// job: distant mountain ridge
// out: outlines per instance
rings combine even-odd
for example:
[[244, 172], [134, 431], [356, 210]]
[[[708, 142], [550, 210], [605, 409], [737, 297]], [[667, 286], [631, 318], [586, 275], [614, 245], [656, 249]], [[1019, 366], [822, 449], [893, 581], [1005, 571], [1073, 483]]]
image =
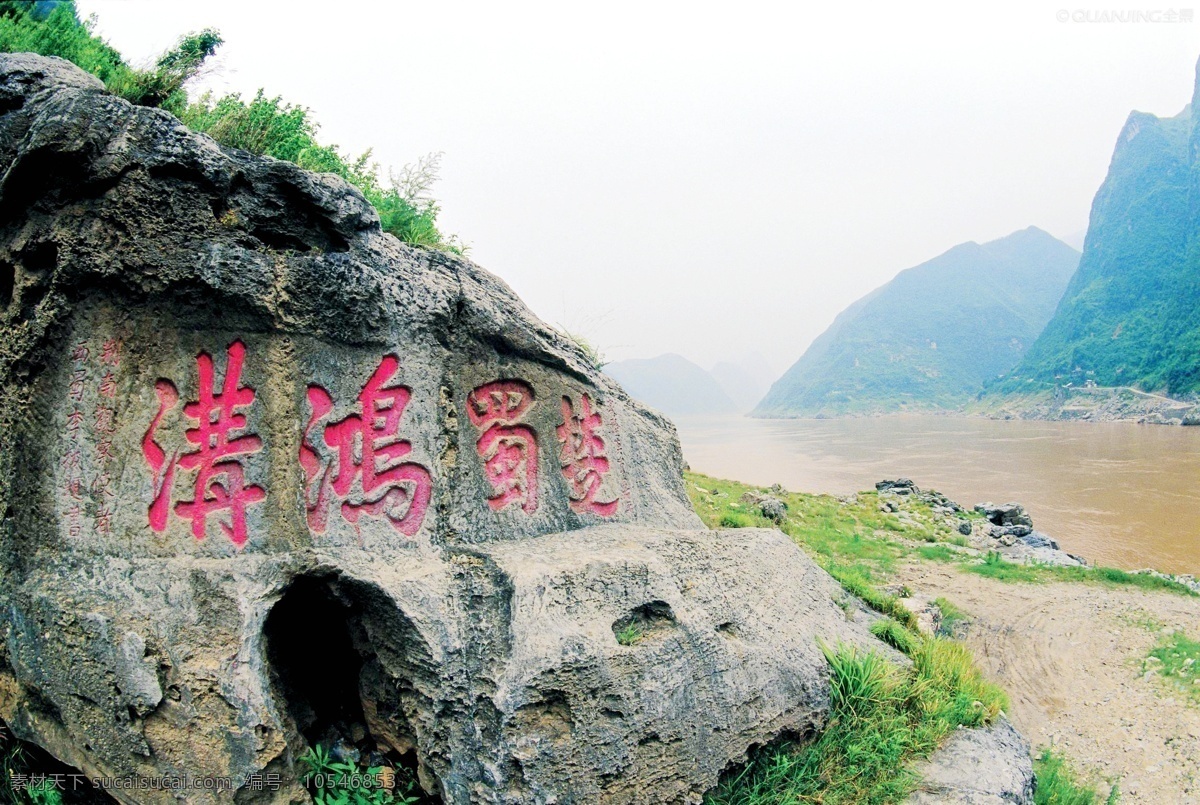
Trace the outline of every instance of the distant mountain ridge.
[[778, 371], [771, 368], [761, 356], [755, 353], [741, 354], [736, 360], [727, 360], [716, 363], [709, 372], [725, 392], [737, 405], [739, 412], [750, 412], [769, 390], [771, 384], [778, 376]]
[[1009, 377], [991, 386], [987, 397], [1094, 383], [1100, 386], [1129, 386], [1179, 397], [1193, 397], [1200, 392], [1200, 127], [1194, 113], [1200, 100], [1200, 64], [1192, 104], [1174, 118], [1162, 118], [1139, 112], [1131, 113], [1118, 138], [1106, 179], [1093, 200], [1088, 232], [1080, 264], [1052, 320]]
[[716, 379], [706, 370], [677, 354], [670, 353], [647, 359], [635, 359], [613, 362], [605, 366], [604, 371], [620, 383], [629, 395], [668, 415], [715, 414], [730, 414], [739, 412], [739, 407], [722, 388]]
[[986, 244], [964, 243], [927, 262], [901, 272], [893, 280], [850, 305], [773, 386], [751, 415], [762, 417], [820, 417], [956, 409], [975, 396], [985, 381], [1013, 368], [1049, 320], [1079, 261], [1079, 252], [1034, 226]]

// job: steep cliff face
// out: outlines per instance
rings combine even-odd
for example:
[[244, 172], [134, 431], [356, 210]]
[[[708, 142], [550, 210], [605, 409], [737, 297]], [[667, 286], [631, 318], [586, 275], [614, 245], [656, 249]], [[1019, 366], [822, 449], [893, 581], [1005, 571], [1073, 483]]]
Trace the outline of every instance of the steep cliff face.
[[956, 409], [977, 394], [985, 381], [1014, 366], [1044, 327], [1077, 264], [1079, 253], [1041, 230], [1032, 227], [990, 243], [963, 243], [934, 259], [900, 273], [895, 279], [849, 306], [772, 388], [752, 414], [765, 417], [828, 416]]
[[1094, 199], [1081, 263], [1053, 318], [1010, 378], [994, 389], [999, 393], [1032, 390], [1031, 384], [1084, 384], [1088, 379], [1102, 386], [1131, 386], [1181, 397], [1200, 391], [1200, 135], [1193, 115], [1194, 103], [1176, 117], [1163, 119], [1137, 111], [1131, 114], [1119, 136], [1106, 179]]
[[[0, 605], [0, 719], [90, 776], [224, 781], [186, 794], [187, 802], [296, 801], [298, 755], [315, 742], [350, 742], [412, 762], [424, 787], [449, 802], [692, 802], [754, 744], [819, 728], [828, 710], [828, 672], [816, 640], [879, 645], [832, 601], [839, 588], [777, 531], [704, 532], [683, 493], [678, 442], [670, 423], [637, 403], [527, 309], [500, 281], [467, 260], [405, 246], [380, 232], [375, 211], [344, 181], [220, 147], [159, 111], [130, 106], [60, 59], [0, 56]], [[114, 791], [126, 802], [175, 801], [175, 791]], [[642, 637], [631, 645], [616, 636], [631, 627]], [[263, 788], [262, 772], [283, 781]]]

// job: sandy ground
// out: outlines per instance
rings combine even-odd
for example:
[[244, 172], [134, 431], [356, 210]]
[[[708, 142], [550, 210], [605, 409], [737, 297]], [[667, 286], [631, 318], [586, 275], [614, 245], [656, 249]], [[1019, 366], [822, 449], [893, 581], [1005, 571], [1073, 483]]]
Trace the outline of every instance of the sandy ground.
[[969, 614], [972, 620], [964, 636], [985, 672], [1008, 692], [1011, 702], [1010, 718], [1036, 749], [1051, 745], [1061, 750], [1080, 772], [1120, 784], [1121, 803], [1200, 803], [1200, 707], [1159, 679], [1142, 675], [1142, 661], [1161, 635], [1145, 624], [1156, 622], [1200, 637], [1200, 600], [1171, 594], [1076, 583], [1024, 584], [997, 582], [949, 567], [920, 562], [903, 566], [895, 580], [928, 597], [944, 596]]

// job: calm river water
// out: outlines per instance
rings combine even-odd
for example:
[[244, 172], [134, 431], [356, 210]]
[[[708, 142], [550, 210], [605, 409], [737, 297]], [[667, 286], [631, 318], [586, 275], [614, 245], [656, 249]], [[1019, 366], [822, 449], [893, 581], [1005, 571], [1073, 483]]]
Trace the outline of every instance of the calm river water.
[[761, 420], [735, 417], [675, 417], [687, 461], [695, 471], [760, 485], [780, 483], [790, 490], [842, 494], [872, 488], [876, 480], [907, 476], [923, 488], [937, 489], [967, 507], [983, 501], [1023, 503], [1032, 515], [1036, 528], [1058, 539], [1063, 549], [1102, 564], [1131, 569], [1154, 567], [1168, 572], [1200, 573], [1200, 427], [1146, 426], [1122, 423], [1066, 423], [913, 416], [838, 420]]

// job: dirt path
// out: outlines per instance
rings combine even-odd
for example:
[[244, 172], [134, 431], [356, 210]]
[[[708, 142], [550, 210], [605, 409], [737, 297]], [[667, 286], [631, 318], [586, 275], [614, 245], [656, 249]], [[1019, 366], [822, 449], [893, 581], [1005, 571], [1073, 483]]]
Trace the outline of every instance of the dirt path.
[[921, 562], [902, 566], [896, 579], [923, 595], [944, 596], [973, 618], [965, 637], [986, 673], [1005, 688], [1011, 698], [1011, 719], [1036, 748], [1051, 745], [1061, 749], [1079, 770], [1119, 783], [1122, 803], [1200, 803], [1200, 708], [1157, 679], [1141, 677], [1141, 663], [1161, 635], [1146, 625], [1155, 622], [1200, 637], [1200, 600], [1165, 593], [1073, 583], [1019, 584], [998, 582], [948, 567]]

